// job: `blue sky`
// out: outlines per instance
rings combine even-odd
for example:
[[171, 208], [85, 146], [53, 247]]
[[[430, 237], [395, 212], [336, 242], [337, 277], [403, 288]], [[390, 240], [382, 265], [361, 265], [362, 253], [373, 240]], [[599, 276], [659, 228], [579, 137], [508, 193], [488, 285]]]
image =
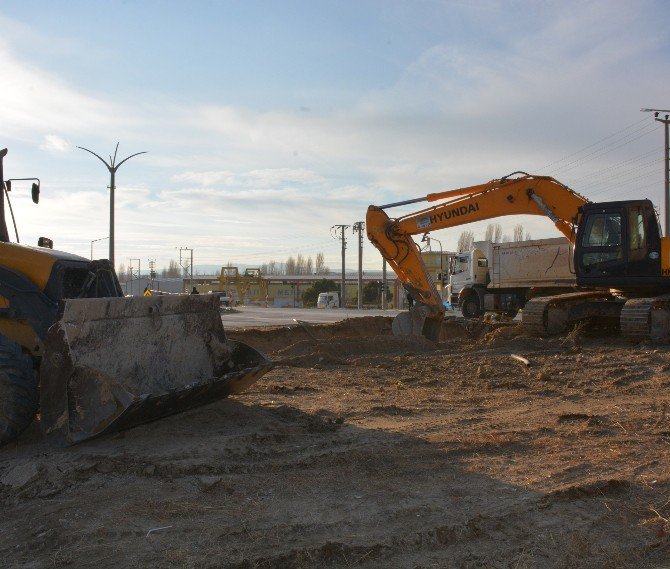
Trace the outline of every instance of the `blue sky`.
[[[339, 268], [339, 243], [331, 237], [330, 226], [364, 220], [367, 206], [421, 196], [439, 190], [480, 183], [519, 170], [552, 175], [595, 201], [645, 196], [662, 205], [662, 130], [639, 108], [670, 106], [668, 83], [669, 39], [665, 26], [670, 8], [664, 1], [603, 2], [276, 1], [104, 2], [7, 0], [0, 5], [0, 70], [0, 145], [10, 148], [5, 167], [6, 177], [40, 176], [43, 188], [40, 206], [30, 204], [27, 189], [12, 191], [21, 240], [33, 244], [41, 234], [53, 238], [58, 248], [88, 256], [92, 240], [108, 235], [108, 173], [96, 159], [76, 148], [81, 145], [107, 157], [120, 140], [119, 157], [147, 150], [122, 166], [117, 175], [116, 265], [134, 258], [155, 259], [159, 268], [179, 256], [176, 247], [192, 246], [196, 265], [254, 264], [323, 252], [330, 267]], [[520, 221], [535, 238], [557, 235], [546, 219], [527, 217], [498, 219], [508, 233]], [[377, 270], [382, 265], [377, 251], [365, 242], [364, 268]], [[445, 249], [453, 249], [462, 228], [435, 233]], [[355, 237], [349, 233], [347, 267], [357, 267]], [[94, 244], [95, 257], [106, 256], [105, 241]], [[481, 239], [486, 224], [468, 226]]]

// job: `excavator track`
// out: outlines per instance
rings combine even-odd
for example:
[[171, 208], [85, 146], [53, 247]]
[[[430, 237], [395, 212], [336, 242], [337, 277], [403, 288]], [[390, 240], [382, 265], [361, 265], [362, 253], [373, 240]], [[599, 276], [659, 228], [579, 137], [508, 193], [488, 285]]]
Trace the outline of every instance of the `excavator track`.
[[623, 303], [608, 291], [592, 291], [590, 292], [580, 292], [544, 297], [536, 297], [528, 301], [522, 311], [522, 322], [524, 327], [530, 334], [542, 336], [558, 334], [581, 322], [587, 321], [600, 323], [604, 321], [613, 322], [617, 319]]
[[627, 301], [621, 312], [620, 323], [622, 334], [630, 338], [658, 340], [667, 339], [670, 333], [670, 295], [663, 295], [657, 297], [632, 299]]

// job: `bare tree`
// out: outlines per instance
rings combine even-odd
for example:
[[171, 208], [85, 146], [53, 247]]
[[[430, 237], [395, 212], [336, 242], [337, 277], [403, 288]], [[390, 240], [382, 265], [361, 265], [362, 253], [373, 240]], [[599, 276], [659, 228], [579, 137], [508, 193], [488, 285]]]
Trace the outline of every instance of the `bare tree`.
[[171, 260], [167, 268], [163, 268], [160, 275], [164, 278], [177, 278], [181, 276], [181, 268], [175, 260]]
[[306, 264], [306, 274], [312, 274], [313, 270], [313, 261], [311, 256], [310, 255], [307, 259]]
[[125, 282], [129, 279], [128, 278], [125, 266], [123, 263], [119, 265], [119, 270], [118, 268], [117, 276], [120, 282]]
[[496, 242], [500, 242], [502, 238], [502, 226], [498, 223], [492, 223], [487, 225], [485, 236], [485, 241]]
[[518, 224], [514, 226], [513, 231], [513, 241], [522, 241], [524, 237], [524, 230], [522, 224]]
[[296, 260], [292, 257], [294, 256], [289, 256], [285, 264], [285, 270], [284, 274], [291, 275], [297, 274], [296, 273], [297, 267]]
[[272, 260], [267, 263], [261, 264], [260, 268], [262, 275], [271, 275], [275, 276], [281, 274], [280, 268], [277, 262]]
[[329, 270], [327, 266], [326, 268], [324, 255], [322, 252], [318, 252], [316, 257], [315, 268], [315, 274], [329, 274]]
[[525, 235], [525, 240], [531, 240], [532, 238], [531, 233], [527, 231]]
[[301, 275], [306, 273], [306, 260], [303, 256], [302, 254], [298, 254], [296, 260], [296, 274], [297, 274]]
[[468, 230], [463, 230], [458, 238], [457, 247], [458, 253], [468, 251], [473, 248], [472, 247], [474, 240], [474, 235], [472, 231]]

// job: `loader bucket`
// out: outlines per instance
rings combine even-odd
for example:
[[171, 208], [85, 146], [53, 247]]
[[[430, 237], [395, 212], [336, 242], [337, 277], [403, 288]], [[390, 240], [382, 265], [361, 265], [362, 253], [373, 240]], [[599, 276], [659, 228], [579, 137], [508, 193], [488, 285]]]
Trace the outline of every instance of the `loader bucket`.
[[71, 444], [150, 421], [242, 392], [273, 367], [273, 363], [250, 346], [226, 339], [219, 311], [219, 298], [213, 295], [162, 296], [65, 300], [61, 318], [50, 328], [46, 341], [40, 373], [40, 411], [43, 432]]

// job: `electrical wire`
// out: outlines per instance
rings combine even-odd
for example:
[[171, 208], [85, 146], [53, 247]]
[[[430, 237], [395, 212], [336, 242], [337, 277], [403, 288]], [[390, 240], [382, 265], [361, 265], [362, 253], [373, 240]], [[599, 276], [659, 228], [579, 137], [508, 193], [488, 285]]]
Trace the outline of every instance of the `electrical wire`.
[[[660, 126], [654, 126], [654, 127], [628, 140], [625, 140], [628, 136], [616, 141], [611, 144], [602, 147], [580, 158], [572, 161], [565, 165], [557, 168], [556, 171], [560, 171], [564, 172], [571, 171], [580, 166], [585, 162], [595, 160], [596, 158], [600, 158], [614, 151], [640, 139], [660, 129]], [[630, 134], [637, 134], [641, 129]]]
[[629, 125], [611, 134], [606, 136], [599, 140], [577, 151], [563, 157], [542, 167], [535, 169], [534, 172], [540, 172], [580, 154], [585, 151], [611, 138], [644, 122], [648, 122], [648, 117], [646, 117]]

